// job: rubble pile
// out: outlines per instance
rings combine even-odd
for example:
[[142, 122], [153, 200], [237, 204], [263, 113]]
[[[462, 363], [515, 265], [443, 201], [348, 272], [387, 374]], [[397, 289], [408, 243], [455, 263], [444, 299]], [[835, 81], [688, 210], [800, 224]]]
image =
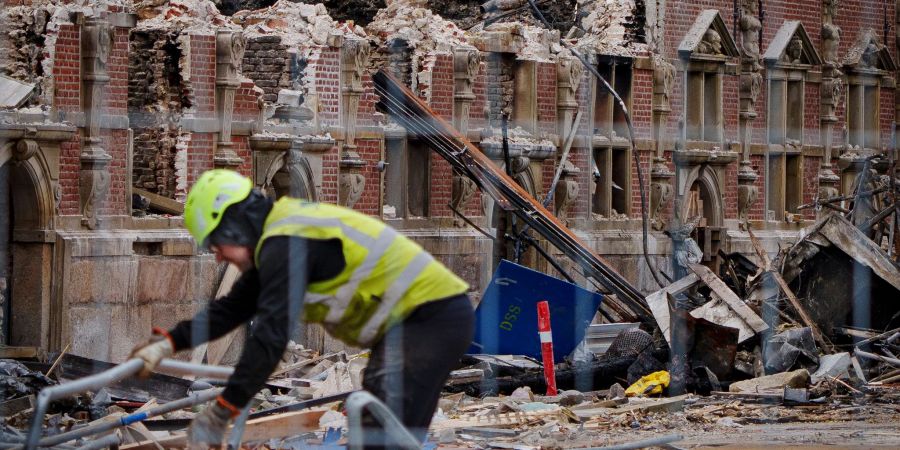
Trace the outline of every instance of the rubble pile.
[[148, 0], [135, 3], [134, 7], [139, 19], [136, 30], [149, 29], [174, 29], [189, 32], [202, 32], [215, 33], [219, 27], [234, 27], [225, 15], [221, 14], [215, 3], [209, 0]]
[[341, 35], [353, 35], [361, 37], [367, 36], [363, 28], [350, 22], [339, 23], [332, 18], [323, 4], [319, 3], [314, 4], [298, 3], [286, 0], [280, 0], [270, 7], [257, 10], [246, 10], [235, 13], [232, 17], [232, 21], [242, 26], [248, 38], [270, 35], [280, 35], [282, 44], [291, 47], [308, 47], [314, 45], [325, 46], [329, 36], [334, 34]]
[[578, 46], [600, 54], [623, 56], [635, 56], [645, 51], [646, 45], [636, 38], [644, 24], [636, 19], [640, 14], [635, 1], [631, 0], [620, 1], [616, 0], [604, 0], [600, 1], [586, 0], [579, 0], [580, 13], [583, 17], [580, 22], [581, 28], [570, 31], [571, 35], [585, 34], [580, 37]]
[[374, 48], [384, 51], [391, 41], [399, 40], [405, 42], [407, 46], [413, 49], [417, 55], [424, 55], [430, 52], [449, 53], [456, 47], [467, 44], [468, 40], [465, 32], [452, 22], [444, 19], [421, 5], [424, 2], [419, 2], [407, 0], [395, 0], [379, 11], [371, 23], [365, 27], [370, 37], [374, 42]]

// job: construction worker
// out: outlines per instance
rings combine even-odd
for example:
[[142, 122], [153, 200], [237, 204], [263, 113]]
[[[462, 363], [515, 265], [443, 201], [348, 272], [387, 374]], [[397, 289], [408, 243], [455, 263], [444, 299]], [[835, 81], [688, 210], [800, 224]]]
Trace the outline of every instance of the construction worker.
[[144, 374], [148, 374], [160, 361], [178, 351], [221, 337], [241, 324], [251, 320], [250, 331], [235, 370], [220, 397], [193, 420], [187, 433], [192, 448], [221, 444], [227, 425], [262, 387], [279, 362], [299, 320], [322, 324], [333, 336], [352, 346], [372, 348], [362, 386], [384, 402], [414, 435], [423, 441], [447, 377], [469, 346], [473, 333], [474, 313], [466, 292], [469, 286], [419, 246], [379, 220], [343, 207], [285, 197], [274, 202], [252, 187], [251, 180], [235, 172], [218, 169], [203, 173], [189, 193], [185, 206], [184, 223], [198, 244], [214, 253], [217, 260], [233, 264], [243, 272], [228, 295], [212, 302], [191, 320], [181, 322], [167, 332], [155, 328], [152, 342], [135, 350], [133, 355], [145, 361]]

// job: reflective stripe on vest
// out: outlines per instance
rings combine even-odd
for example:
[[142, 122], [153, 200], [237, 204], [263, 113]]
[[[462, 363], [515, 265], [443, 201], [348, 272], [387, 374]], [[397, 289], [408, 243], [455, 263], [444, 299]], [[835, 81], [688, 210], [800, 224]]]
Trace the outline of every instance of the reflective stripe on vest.
[[[327, 219], [311, 217], [292, 216], [273, 223], [272, 227], [295, 224], [304, 225], [339, 227], [346, 236], [361, 246], [368, 248], [368, 252], [364, 260], [354, 271], [347, 282], [338, 289], [334, 296], [312, 293], [307, 293], [306, 300], [311, 303], [317, 303], [324, 302], [329, 308], [325, 323], [337, 324], [343, 316], [361, 282], [369, 276], [398, 235], [394, 230], [386, 226], [380, 231], [378, 236], [374, 238], [346, 225], [343, 221], [336, 219]], [[407, 290], [413, 280], [410, 280], [405, 286], [400, 296]]]
[[416, 255], [399, 276], [392, 283], [386, 291], [377, 310], [367, 322], [362, 329], [359, 335], [358, 340], [362, 343], [369, 343], [377, 336], [381, 326], [385, 321], [394, 307], [414, 281], [422, 272], [428, 264], [432, 262], [433, 258], [429, 253], [422, 251]]

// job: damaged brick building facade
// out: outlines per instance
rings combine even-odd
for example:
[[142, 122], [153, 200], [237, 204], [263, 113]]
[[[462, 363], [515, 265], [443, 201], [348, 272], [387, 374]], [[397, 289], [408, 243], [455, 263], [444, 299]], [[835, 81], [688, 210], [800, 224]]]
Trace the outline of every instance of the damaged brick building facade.
[[[7, 257], [1, 272], [3, 342], [59, 350], [71, 343], [73, 354], [120, 362], [154, 325], [167, 326], [194, 313], [215, 293], [222, 271], [210, 254], [198, 253], [179, 216], [179, 206], [198, 174], [215, 167], [238, 169], [268, 193], [338, 203], [382, 218], [433, 252], [481, 293], [499, 257], [514, 258], [511, 244], [489, 239], [456, 214], [494, 235], [507, 221], [499, 207], [417, 138], [377, 111], [371, 75], [382, 67], [402, 80], [500, 166], [505, 164], [501, 135], [502, 118], [509, 117], [509, 174], [535, 198], [544, 199], [568, 141], [570, 150], [554, 193], [552, 211], [645, 293], [657, 289], [641, 256], [641, 193], [635, 159], [643, 170], [650, 227], [650, 259], [659, 269], [672, 274], [671, 238], [690, 222], [706, 263], [715, 267], [718, 251], [753, 254], [741, 221], [749, 221], [772, 253], [816, 216], [816, 210], [799, 206], [850, 191], [866, 156], [894, 150], [897, 62], [895, 1], [732, 1], [582, 2], [581, 29], [566, 38], [618, 91], [632, 115], [636, 140], [629, 142], [623, 109], [558, 41], [561, 33], [505, 20], [466, 31], [434, 15], [422, 1], [390, 1], [366, 27], [332, 20], [324, 5], [279, 2], [269, 8], [223, 16], [211, 2], [173, 0], [154, 7], [122, 1], [92, 2], [6, 0], [0, 19], [0, 67], [5, 85], [32, 86], [30, 97], [0, 110], [1, 171], [9, 185], [3, 242]], [[552, 268], [532, 250], [521, 260], [545, 272]], [[312, 347], [334, 345], [312, 329], [306, 338]]]

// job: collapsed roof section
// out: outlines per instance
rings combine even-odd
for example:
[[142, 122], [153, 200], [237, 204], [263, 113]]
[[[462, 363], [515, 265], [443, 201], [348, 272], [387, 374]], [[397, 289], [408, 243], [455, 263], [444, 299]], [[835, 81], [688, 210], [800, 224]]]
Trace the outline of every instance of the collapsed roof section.
[[632, 0], [613, 0], [607, 1], [579, 0], [581, 10], [578, 15], [583, 15], [580, 26], [585, 34], [579, 41], [578, 46], [586, 50], [590, 50], [594, 53], [615, 56], [634, 57], [647, 52], [647, 46], [640, 37], [643, 33], [644, 22], [641, 18], [646, 14], [641, 10], [644, 2], [636, 2]]

